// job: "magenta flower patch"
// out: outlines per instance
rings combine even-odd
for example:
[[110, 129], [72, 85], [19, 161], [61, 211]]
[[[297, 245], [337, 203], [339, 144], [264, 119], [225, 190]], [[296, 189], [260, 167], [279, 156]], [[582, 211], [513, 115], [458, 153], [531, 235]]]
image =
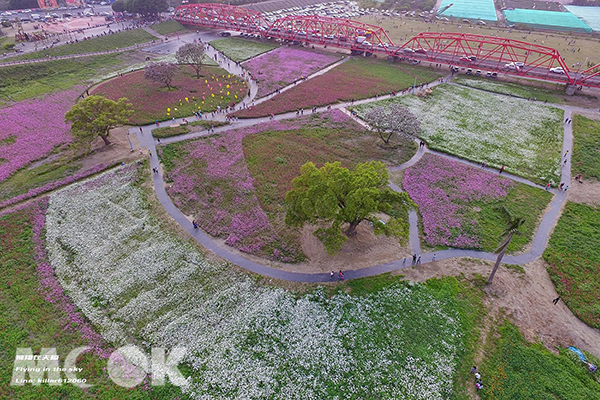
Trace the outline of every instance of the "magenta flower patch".
[[432, 246], [446, 246], [460, 248], [480, 248], [480, 240], [476, 233], [477, 229], [477, 221], [466, 217], [467, 212], [472, 207], [468, 204], [474, 201], [500, 199], [506, 197], [509, 189], [513, 186], [513, 182], [494, 174], [442, 157], [426, 154], [418, 163], [405, 171], [403, 186], [410, 196], [418, 205], [422, 218], [426, 243]]
[[5, 180], [16, 171], [34, 161], [46, 157], [55, 147], [72, 142], [70, 126], [64, 122], [64, 115], [76, 101], [81, 89], [76, 88], [71, 90], [55, 93], [39, 99], [33, 99], [19, 102], [4, 108], [0, 109], [0, 181]]
[[326, 113], [288, 120], [270, 122], [245, 128], [227, 131], [220, 135], [194, 141], [184, 145], [181, 157], [175, 160], [175, 166], [168, 174], [169, 185], [166, 190], [178, 208], [198, 221], [201, 228], [213, 236], [223, 238], [227, 244], [243, 252], [267, 257], [284, 262], [292, 262], [302, 258], [301, 250], [288, 245], [279, 236], [259, 202], [253, 180], [246, 164], [242, 141], [245, 136], [259, 132], [272, 131], [293, 130], [307, 124], [316, 124], [314, 126], [347, 124], [351, 123], [349, 117], [336, 109]]
[[287, 47], [281, 47], [272, 51], [251, 59], [243, 64], [244, 68], [248, 69], [258, 81], [258, 97], [262, 97], [292, 83], [297, 80], [314, 73], [328, 65], [335, 62], [340, 58], [333, 55], [323, 54], [310, 51]]

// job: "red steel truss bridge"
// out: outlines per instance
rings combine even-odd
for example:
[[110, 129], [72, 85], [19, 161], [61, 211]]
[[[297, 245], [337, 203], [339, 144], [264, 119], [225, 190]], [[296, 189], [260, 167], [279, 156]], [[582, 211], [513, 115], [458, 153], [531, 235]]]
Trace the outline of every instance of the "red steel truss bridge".
[[319, 16], [298, 16], [288, 15], [269, 22], [258, 12], [239, 7], [210, 3], [204, 4], [190, 4], [177, 7], [174, 19], [183, 24], [247, 33], [266, 38], [275, 38], [293, 42], [336, 47], [347, 49], [353, 54], [380, 54], [395, 60], [400, 59], [417, 62], [439, 63], [459, 68], [475, 75], [484, 75], [494, 72], [535, 78], [547, 81], [559, 82], [574, 86], [600, 87], [600, 64], [584, 70], [571, 70], [556, 49], [511, 39], [489, 36], [455, 33], [437, 33], [423, 32], [402, 44], [394, 44], [383, 28], [352, 20]]

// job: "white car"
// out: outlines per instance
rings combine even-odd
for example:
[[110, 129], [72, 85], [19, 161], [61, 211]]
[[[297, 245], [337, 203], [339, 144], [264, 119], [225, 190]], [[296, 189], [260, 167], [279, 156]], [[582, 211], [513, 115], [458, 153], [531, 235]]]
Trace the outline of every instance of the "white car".
[[556, 68], [551, 68], [550, 71], [552, 73], [561, 74], [565, 74], [565, 72], [563, 68], [561, 67], [554, 67]]

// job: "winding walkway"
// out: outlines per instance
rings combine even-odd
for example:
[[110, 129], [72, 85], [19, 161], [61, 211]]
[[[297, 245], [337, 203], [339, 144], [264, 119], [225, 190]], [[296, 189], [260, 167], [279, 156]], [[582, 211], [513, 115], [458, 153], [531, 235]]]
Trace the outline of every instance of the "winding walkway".
[[[194, 229], [190, 221], [172, 202], [166, 191], [162, 173], [153, 174], [153, 182], [158, 200], [175, 221], [179, 224], [203, 246], [220, 257], [242, 268], [267, 277], [289, 281], [314, 283], [331, 281], [329, 273], [310, 274], [286, 271], [260, 264], [222, 247], [207, 234], [198, 229]], [[565, 191], [551, 190], [554, 196], [535, 234], [530, 251], [524, 254], [504, 256], [503, 262], [520, 265], [528, 263], [540, 257], [548, 243], [550, 234], [559, 217], [566, 198]], [[411, 266], [411, 261], [405, 264], [402, 259], [361, 269], [345, 271], [345, 279], [353, 279], [372, 276], [397, 270]], [[141, 136], [138, 128], [132, 128], [129, 132], [137, 134], [141, 145], [149, 150], [151, 167], [161, 169], [156, 150], [157, 141], [152, 136], [153, 125], [143, 126]], [[433, 261], [434, 253], [421, 254], [418, 226], [418, 215], [412, 210], [409, 214], [409, 241], [412, 253], [420, 255], [422, 264]], [[440, 260], [458, 257], [469, 257], [492, 261], [496, 259], [496, 254], [480, 251], [456, 249], [450, 249], [435, 252], [436, 260]], [[473, 166], [480, 165], [451, 155], [420, 147], [415, 155], [408, 161], [401, 165], [389, 168], [393, 171], [403, 170], [415, 164], [426, 153], [431, 153]], [[214, 132], [222, 132], [232, 129], [256, 125], [271, 121], [269, 117], [238, 120], [230, 125], [214, 129]], [[343, 103], [317, 108], [317, 113], [332, 109], [339, 109], [348, 114], [346, 107], [389, 98], [393, 96], [388, 95], [349, 103]], [[196, 132], [160, 140], [161, 144], [173, 143], [205, 136], [209, 132]], [[231, 73], [242, 76], [246, 76], [242, 68], [220, 56], [219, 65]], [[563, 154], [573, 146], [572, 124], [564, 124]], [[570, 152], [566, 163], [562, 168], [562, 180], [566, 185], [570, 185]], [[520, 177], [505, 173], [503, 177], [535, 187], [542, 188], [541, 186]], [[251, 88], [250, 95], [241, 101], [249, 104], [253, 101], [258, 89], [253, 81], [248, 82]], [[275, 120], [291, 119], [297, 117], [295, 112], [275, 115]], [[560, 106], [565, 112], [565, 118], [570, 118], [576, 107]], [[225, 114], [217, 114], [214, 120], [225, 120]], [[210, 47], [206, 52], [214, 58], [215, 50]], [[394, 190], [402, 190], [395, 184], [390, 182], [390, 187]], [[437, 85], [439, 81], [427, 85], [431, 87]], [[183, 119], [176, 119], [172, 123], [180, 123]], [[364, 121], [357, 121], [364, 125]]]

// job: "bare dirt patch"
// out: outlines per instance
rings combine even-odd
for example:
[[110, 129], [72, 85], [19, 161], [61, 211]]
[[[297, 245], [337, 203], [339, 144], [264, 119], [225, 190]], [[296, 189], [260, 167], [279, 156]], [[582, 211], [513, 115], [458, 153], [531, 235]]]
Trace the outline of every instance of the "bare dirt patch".
[[302, 230], [300, 238], [303, 251], [310, 261], [298, 264], [286, 264], [281, 268], [288, 271], [312, 273], [359, 269], [397, 260], [411, 255], [409, 246], [401, 246], [398, 240], [384, 235], [376, 236], [368, 222], [363, 221], [357, 228], [357, 235], [349, 238], [340, 251], [334, 255], [327, 254], [321, 241], [313, 235], [314, 226], [305, 226]]
[[600, 205], [600, 182], [591, 180], [584, 181], [580, 183], [573, 180], [568, 190], [568, 200], [579, 203], [584, 203], [589, 205], [596, 206]]
[[[520, 329], [525, 339], [532, 342], [540, 342], [552, 351], [556, 352], [556, 346], [565, 347], [572, 345], [586, 350], [600, 357], [600, 331], [588, 326], [575, 317], [561, 300], [556, 306], [551, 302], [558, 296], [546, 270], [547, 265], [543, 260], [539, 259], [523, 266], [525, 273], [520, 273], [501, 266], [491, 286], [485, 288], [486, 293], [485, 302], [490, 312], [489, 318], [493, 318], [501, 312], [505, 312]], [[395, 274], [402, 274], [410, 281], [424, 281], [430, 278], [446, 275], [459, 275], [463, 274], [467, 277], [472, 277], [476, 274], [483, 275], [486, 279], [492, 268], [493, 264], [489, 262], [467, 259], [450, 259], [396, 271]]]
[[111, 164], [122, 161], [127, 162], [137, 159], [141, 156], [139, 151], [140, 147], [136, 134], [130, 134], [129, 137], [134, 149], [132, 153], [127, 134], [129, 127], [120, 127], [112, 130], [109, 137], [110, 145], [105, 145], [101, 138], [97, 137], [92, 144], [92, 153], [81, 160], [82, 166], [81, 170], [84, 171], [90, 169], [99, 164]]

